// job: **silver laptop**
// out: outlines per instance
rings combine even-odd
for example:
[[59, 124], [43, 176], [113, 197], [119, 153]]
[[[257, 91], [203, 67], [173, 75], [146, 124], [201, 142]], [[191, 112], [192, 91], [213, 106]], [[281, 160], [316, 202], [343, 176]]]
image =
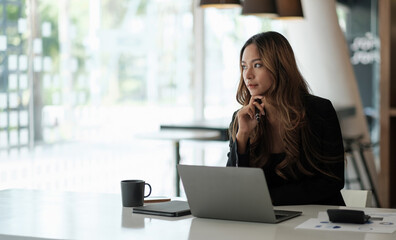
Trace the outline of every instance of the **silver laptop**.
[[191, 212], [195, 217], [243, 221], [272, 223], [276, 223], [301, 215], [303, 212], [295, 211], [274, 210], [271, 200], [263, 170], [258, 168], [216, 167], [188, 165], [178, 165], [177, 168], [181, 178]]

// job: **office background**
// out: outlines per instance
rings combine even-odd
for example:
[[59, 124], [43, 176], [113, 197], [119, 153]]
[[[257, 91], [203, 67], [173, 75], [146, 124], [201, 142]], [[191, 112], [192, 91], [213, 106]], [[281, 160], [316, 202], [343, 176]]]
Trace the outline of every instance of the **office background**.
[[[129, 178], [140, 178], [152, 183], [154, 195], [170, 195], [174, 193], [173, 185], [174, 167], [171, 141], [141, 139], [138, 135], [158, 130], [160, 124], [166, 122], [224, 118], [229, 119], [238, 106], [235, 100], [235, 93], [239, 77], [239, 49], [247, 38], [260, 31], [275, 30], [288, 36], [287, 27], [288, 22], [253, 16], [241, 16], [241, 9], [199, 9], [196, 0], [124, 0], [115, 2], [108, 0], [62, 1], [40, 0], [0, 0], [0, 17], [1, 21], [0, 46], [1, 77], [0, 82], [0, 188], [29, 188], [71, 191], [86, 191], [120, 193], [119, 180]], [[339, 0], [337, 4], [337, 17], [349, 48], [349, 53], [369, 127], [371, 142], [379, 142], [379, 75], [378, 0], [351, 1]], [[215, 165], [225, 165], [228, 142], [195, 142], [183, 141], [181, 149], [181, 156], [184, 163]], [[379, 149], [377, 144], [373, 149], [375, 163], [379, 166]]]

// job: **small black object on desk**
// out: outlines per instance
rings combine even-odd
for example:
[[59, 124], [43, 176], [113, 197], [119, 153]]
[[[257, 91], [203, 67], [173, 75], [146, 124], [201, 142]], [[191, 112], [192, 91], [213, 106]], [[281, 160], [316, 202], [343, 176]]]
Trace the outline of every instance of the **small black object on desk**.
[[329, 218], [330, 221], [336, 223], [350, 223], [363, 224], [368, 222], [370, 218], [370, 216], [365, 214], [364, 211], [357, 210], [339, 209], [328, 209], [327, 211]]

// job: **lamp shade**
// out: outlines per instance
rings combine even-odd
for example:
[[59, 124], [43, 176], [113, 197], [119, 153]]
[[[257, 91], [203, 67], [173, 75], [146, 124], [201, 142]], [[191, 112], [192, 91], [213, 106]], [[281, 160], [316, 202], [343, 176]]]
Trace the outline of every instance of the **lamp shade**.
[[200, 3], [200, 7], [205, 8], [209, 7], [218, 8], [228, 8], [241, 7], [241, 3], [240, 0], [201, 0]]
[[303, 12], [301, 2], [301, 0], [276, 0], [276, 7], [278, 12], [279, 18], [303, 18]]
[[275, 17], [277, 16], [277, 12], [275, 0], [244, 0], [243, 5], [242, 11], [242, 15], [257, 15], [271, 17]]

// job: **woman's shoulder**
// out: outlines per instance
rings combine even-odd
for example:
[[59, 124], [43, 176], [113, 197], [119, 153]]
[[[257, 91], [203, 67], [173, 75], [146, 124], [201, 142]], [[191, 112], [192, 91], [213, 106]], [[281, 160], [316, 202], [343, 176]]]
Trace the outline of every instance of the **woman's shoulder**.
[[309, 113], [315, 113], [322, 116], [332, 116], [335, 112], [335, 110], [330, 100], [325, 98], [314, 95], [305, 95], [304, 97], [304, 101], [305, 109], [308, 115], [312, 115]]
[[314, 95], [310, 95], [310, 94], [304, 96], [304, 104], [306, 108], [310, 108], [320, 110], [328, 110], [328, 108], [333, 108], [333, 106], [330, 100], [325, 98]]
[[304, 101], [306, 105], [317, 106], [321, 106], [331, 104], [331, 101], [328, 99], [314, 95], [308, 94], [306, 95], [304, 95]]

